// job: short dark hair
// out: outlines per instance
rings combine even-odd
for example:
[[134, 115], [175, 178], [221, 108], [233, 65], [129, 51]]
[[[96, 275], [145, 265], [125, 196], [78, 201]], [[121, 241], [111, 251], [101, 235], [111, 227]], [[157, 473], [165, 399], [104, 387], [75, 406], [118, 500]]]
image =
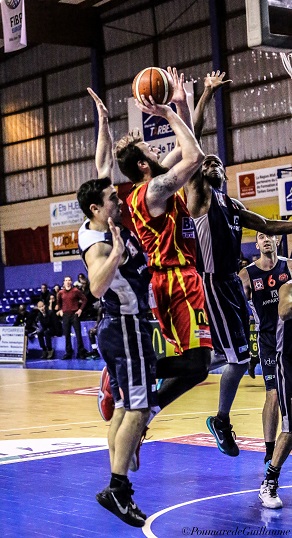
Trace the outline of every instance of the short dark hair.
[[103, 191], [112, 184], [111, 178], [106, 177], [99, 179], [92, 179], [82, 184], [79, 189], [77, 193], [77, 197], [79, 205], [84, 214], [90, 219], [91, 219], [93, 215], [90, 209], [89, 210], [91, 204], [95, 204], [103, 207], [103, 199], [104, 195]]

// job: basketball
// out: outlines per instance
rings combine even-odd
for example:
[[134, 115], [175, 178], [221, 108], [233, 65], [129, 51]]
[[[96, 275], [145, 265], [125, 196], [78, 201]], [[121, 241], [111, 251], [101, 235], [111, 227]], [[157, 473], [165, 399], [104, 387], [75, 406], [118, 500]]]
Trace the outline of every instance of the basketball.
[[143, 94], [147, 100], [151, 94], [156, 104], [166, 104], [170, 102], [174, 91], [173, 82], [172, 78], [166, 70], [155, 67], [148, 67], [139, 72], [134, 79], [132, 86], [132, 91], [135, 98], [142, 104], [141, 95]]

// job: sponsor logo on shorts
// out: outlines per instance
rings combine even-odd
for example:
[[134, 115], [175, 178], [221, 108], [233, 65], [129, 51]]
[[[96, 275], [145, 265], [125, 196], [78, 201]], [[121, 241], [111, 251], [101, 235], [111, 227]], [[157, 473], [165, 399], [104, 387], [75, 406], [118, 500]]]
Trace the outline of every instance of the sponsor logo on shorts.
[[266, 359], [264, 359], [264, 365], [267, 366], [275, 366], [276, 364], [276, 359], [268, 358]]

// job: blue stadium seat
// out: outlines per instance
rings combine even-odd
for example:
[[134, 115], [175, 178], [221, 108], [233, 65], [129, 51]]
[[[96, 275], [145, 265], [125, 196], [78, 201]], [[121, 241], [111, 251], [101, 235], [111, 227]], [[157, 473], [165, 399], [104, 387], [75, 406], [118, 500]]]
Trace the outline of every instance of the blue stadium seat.
[[6, 323], [11, 324], [9, 325], [13, 325], [14, 321], [15, 323], [16, 316], [14, 315], [10, 315], [6, 316]]

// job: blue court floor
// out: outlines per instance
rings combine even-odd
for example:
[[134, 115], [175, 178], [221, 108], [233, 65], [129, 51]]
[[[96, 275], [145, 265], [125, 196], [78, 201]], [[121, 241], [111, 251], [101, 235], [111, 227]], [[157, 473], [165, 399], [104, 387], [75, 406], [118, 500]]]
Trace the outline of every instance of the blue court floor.
[[258, 499], [258, 491], [264, 472], [263, 453], [242, 450], [238, 458], [230, 458], [220, 453], [217, 448], [198, 446], [183, 443], [174, 439], [144, 443], [141, 450], [141, 469], [136, 473], [131, 473], [136, 501], [140, 508], [147, 513], [148, 519], [143, 529], [135, 529], [125, 524], [98, 504], [94, 495], [108, 485], [109, 477], [108, 453], [102, 441], [93, 451], [55, 457], [45, 457], [36, 461], [10, 462], [0, 466], [0, 538], [72, 538], [109, 537], [130, 538], [146, 536], [153, 538], [191, 536], [292, 536], [292, 492], [291, 488], [292, 460], [289, 456], [282, 473], [280, 495], [285, 505], [281, 510], [264, 509]]

